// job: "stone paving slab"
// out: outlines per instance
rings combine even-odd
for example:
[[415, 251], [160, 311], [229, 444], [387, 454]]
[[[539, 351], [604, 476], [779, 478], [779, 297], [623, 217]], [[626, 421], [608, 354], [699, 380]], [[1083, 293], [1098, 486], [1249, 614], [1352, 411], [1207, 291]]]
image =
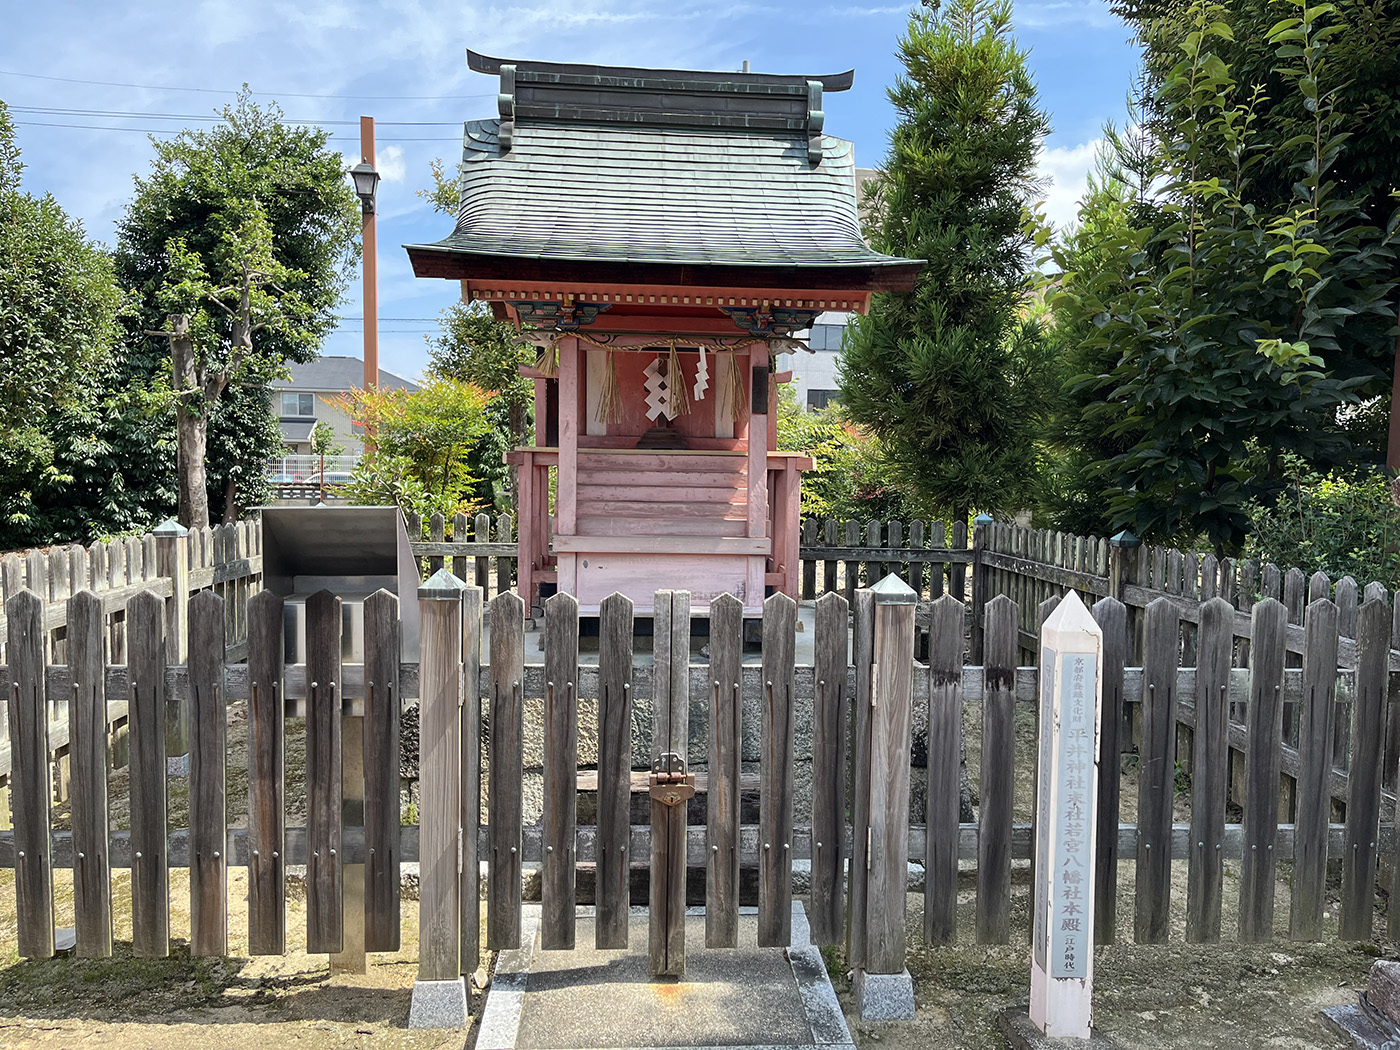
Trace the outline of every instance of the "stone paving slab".
[[687, 910], [687, 978], [652, 981], [647, 974], [647, 910], [632, 909], [628, 950], [595, 950], [592, 909], [580, 909], [575, 950], [544, 952], [538, 945], [539, 906], [526, 906], [522, 949], [501, 953], [485, 1004], [475, 1050], [709, 1050], [747, 1048], [853, 1050], [852, 1039], [816, 947], [810, 945], [805, 911], [795, 902], [792, 949], [757, 948], [755, 909], [740, 909], [740, 948], [705, 949], [703, 908]]

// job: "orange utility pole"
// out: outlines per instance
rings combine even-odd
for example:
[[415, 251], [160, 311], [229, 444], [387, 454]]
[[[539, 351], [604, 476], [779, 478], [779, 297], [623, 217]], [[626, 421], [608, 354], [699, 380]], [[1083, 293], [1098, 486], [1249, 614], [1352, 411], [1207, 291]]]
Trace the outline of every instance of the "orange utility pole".
[[[363, 269], [364, 279], [363, 302], [364, 362], [364, 387], [367, 391], [377, 389], [378, 381], [377, 298], [376, 233], [376, 216], [372, 203], [363, 210]], [[375, 141], [374, 118], [361, 115], [360, 123], [362, 162], [373, 167], [375, 163]]]

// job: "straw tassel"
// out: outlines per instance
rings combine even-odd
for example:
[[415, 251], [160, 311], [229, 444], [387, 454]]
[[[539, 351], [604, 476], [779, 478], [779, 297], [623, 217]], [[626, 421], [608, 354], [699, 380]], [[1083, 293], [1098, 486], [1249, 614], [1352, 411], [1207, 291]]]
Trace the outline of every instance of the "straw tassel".
[[535, 366], [544, 376], [553, 377], [557, 375], [560, 364], [560, 352], [557, 340], [550, 340], [543, 348]]
[[739, 363], [739, 354], [737, 350], [729, 354], [728, 380], [731, 417], [736, 423], [742, 420], [745, 414], [745, 390], [742, 372]]
[[667, 372], [670, 396], [667, 414], [668, 418], [675, 419], [682, 415], [690, 415], [691, 408], [685, 386], [675, 343], [671, 342]]
[[609, 424], [621, 423], [623, 416], [623, 407], [619, 387], [614, 349], [608, 349], [598, 411], [600, 421]]

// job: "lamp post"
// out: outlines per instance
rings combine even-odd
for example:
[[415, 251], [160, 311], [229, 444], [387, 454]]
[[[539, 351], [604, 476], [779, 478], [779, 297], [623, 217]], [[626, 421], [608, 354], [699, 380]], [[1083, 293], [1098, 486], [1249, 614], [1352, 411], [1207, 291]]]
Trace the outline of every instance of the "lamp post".
[[360, 117], [362, 160], [350, 170], [356, 193], [362, 204], [363, 226], [363, 273], [364, 389], [377, 389], [378, 377], [376, 237], [375, 224], [375, 197], [380, 176], [374, 166], [375, 151], [373, 118], [364, 116]]

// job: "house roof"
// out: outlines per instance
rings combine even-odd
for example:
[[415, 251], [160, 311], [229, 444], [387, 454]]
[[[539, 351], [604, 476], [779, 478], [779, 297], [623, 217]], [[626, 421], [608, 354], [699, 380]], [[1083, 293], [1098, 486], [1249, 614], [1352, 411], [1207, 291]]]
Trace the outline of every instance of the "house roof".
[[501, 74], [500, 118], [466, 123], [456, 229], [440, 242], [406, 246], [418, 276], [463, 276], [468, 260], [482, 272], [504, 276], [503, 260], [532, 260], [546, 275], [572, 263], [655, 268], [658, 280], [679, 276], [675, 283], [698, 283], [699, 273], [678, 274], [678, 267], [713, 269], [715, 277], [782, 285], [782, 279], [802, 281], [801, 274], [828, 270], [821, 287], [908, 287], [921, 263], [873, 252], [860, 237], [852, 143], [823, 134], [822, 91], [849, 88], [852, 74], [808, 77], [509, 62], [468, 53], [472, 69]]
[[[290, 379], [276, 380], [269, 384], [272, 389], [277, 390], [344, 392], [364, 385], [364, 364], [361, 358], [350, 356], [321, 356], [305, 364], [289, 363]], [[379, 389], [386, 390], [404, 389], [412, 392], [419, 389], [417, 384], [381, 369], [379, 373]]]
[[283, 419], [278, 422], [283, 441], [290, 443], [305, 443], [310, 441], [316, 423], [315, 419], [305, 420], [293, 420]]

